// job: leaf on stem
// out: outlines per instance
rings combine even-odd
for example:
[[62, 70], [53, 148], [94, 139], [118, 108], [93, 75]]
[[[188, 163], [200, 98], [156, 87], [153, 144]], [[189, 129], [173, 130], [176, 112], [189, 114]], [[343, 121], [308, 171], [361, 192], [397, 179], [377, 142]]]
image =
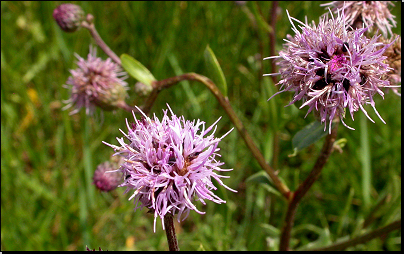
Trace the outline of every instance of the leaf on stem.
[[131, 76], [140, 82], [152, 88], [152, 82], [157, 80], [155, 78], [149, 70], [143, 65], [138, 61], [132, 57], [126, 54], [122, 54], [120, 58], [122, 66], [125, 70]]
[[224, 96], [227, 97], [227, 85], [223, 72], [215, 55], [211, 48], [210, 48], [208, 44], [207, 46], [204, 53], [205, 62], [209, 73], [212, 78], [212, 80], [217, 86]]
[[[297, 152], [307, 147], [323, 137], [329, 133], [328, 128], [324, 131], [324, 127], [319, 121], [315, 121], [305, 126], [303, 129], [296, 133], [296, 134], [292, 139], [292, 145], [294, 150], [294, 154], [288, 156], [291, 157], [296, 156]], [[333, 128], [334, 124], [332, 124]]]
[[280, 197], [282, 196], [280, 192], [274, 187], [272, 181], [266, 172], [267, 171], [262, 170], [254, 174], [247, 178], [246, 182], [250, 182], [259, 184], [270, 193], [272, 193]]

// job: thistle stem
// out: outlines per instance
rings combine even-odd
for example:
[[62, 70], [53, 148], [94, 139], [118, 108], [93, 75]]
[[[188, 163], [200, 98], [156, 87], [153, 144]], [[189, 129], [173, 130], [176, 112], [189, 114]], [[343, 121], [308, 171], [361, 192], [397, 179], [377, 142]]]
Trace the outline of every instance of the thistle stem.
[[136, 113], [140, 114], [140, 112], [137, 108], [133, 107], [130, 106], [125, 103], [127, 102], [122, 101], [121, 102], [117, 104], [117, 107], [122, 109], [128, 112], [130, 112], [134, 111], [134, 113]]
[[158, 81], [152, 82], [153, 91], [150, 95], [145, 104], [144, 108], [142, 109], [145, 113], [149, 111], [155, 99], [157, 98], [158, 92], [165, 88], [167, 88], [183, 80], [191, 80], [198, 81], [202, 83], [213, 93], [220, 104], [225, 110], [231, 120], [255, 158], [263, 169], [267, 172], [276, 187], [282, 194], [286, 199], [289, 199], [290, 191], [286, 185], [281, 181], [274, 169], [267, 164], [264, 157], [253, 141], [251, 137], [248, 133], [241, 121], [236, 114], [232, 108], [228, 98], [223, 95], [215, 84], [208, 78], [204, 76], [194, 73], [187, 73], [185, 74]]
[[81, 26], [89, 30], [89, 31], [91, 35], [94, 39], [96, 43], [112, 60], [118, 64], [121, 65], [121, 63], [120, 59], [107, 45], [102, 39], [98, 33], [94, 25], [93, 21], [94, 17], [90, 14], [87, 14], [87, 21], [83, 21], [81, 24]]
[[170, 252], [171, 251], [179, 251], [178, 243], [177, 241], [174, 224], [172, 215], [167, 213], [164, 217], [164, 222], [167, 239]]
[[289, 247], [291, 232], [294, 222], [295, 213], [299, 203], [303, 197], [308, 191], [314, 183], [319, 177], [321, 172], [329, 157], [332, 151], [333, 145], [336, 139], [338, 126], [338, 122], [336, 122], [335, 125], [330, 134], [328, 134], [325, 141], [319, 156], [312, 170], [308, 176], [303, 183], [301, 183], [297, 190], [293, 193], [289, 203], [283, 227], [281, 232], [280, 243], [280, 251], [285, 251], [289, 250]]

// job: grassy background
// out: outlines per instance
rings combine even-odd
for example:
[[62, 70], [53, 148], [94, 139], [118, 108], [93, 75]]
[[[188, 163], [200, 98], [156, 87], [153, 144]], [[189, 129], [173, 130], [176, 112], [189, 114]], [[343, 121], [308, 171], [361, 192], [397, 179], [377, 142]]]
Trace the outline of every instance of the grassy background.
[[[69, 91], [62, 87], [69, 75], [68, 69], [76, 68], [73, 52], [86, 57], [92, 39], [86, 29], [70, 34], [62, 32], [52, 18], [53, 9], [63, 2], [1, 2], [1, 250], [83, 250], [86, 246], [111, 250], [167, 250], [165, 233], [157, 221], [157, 233], [153, 233], [153, 216], [144, 210], [135, 212], [128, 194], [123, 195], [124, 188], [119, 188], [111, 193], [99, 193], [90, 182], [95, 167], [109, 158], [113, 151], [100, 141], [116, 144], [115, 136], [122, 137], [119, 128], [126, 130], [124, 118], [132, 118], [128, 112], [106, 112], [93, 118], [86, 116], [83, 111], [73, 116], [62, 110], [63, 100], [68, 99]], [[232, 2], [80, 2], [83, 11], [93, 14], [98, 31], [107, 44], [118, 54], [127, 53], [143, 63], [158, 80], [188, 72], [193, 72], [208, 75], [204, 62], [203, 53], [208, 43], [215, 53], [226, 77], [231, 104], [270, 163], [278, 163], [279, 174], [293, 191], [307, 176], [322, 145], [321, 141], [303, 150], [295, 157], [288, 157], [292, 152], [291, 140], [295, 133], [315, 119], [311, 114], [304, 119], [307, 109], [299, 110], [294, 106], [284, 108], [293, 95], [284, 93], [267, 103], [269, 96], [275, 89], [270, 78], [262, 78], [260, 71], [270, 73], [270, 62], [261, 59], [271, 54], [268, 35], [249, 19], [256, 8], [268, 20], [272, 2], [248, 2], [244, 8]], [[390, 92], [384, 98], [376, 95], [377, 108], [388, 125], [382, 124], [370, 107], [366, 108], [376, 123], [372, 123], [360, 112], [356, 113], [354, 122], [347, 118], [346, 123], [357, 130], [352, 131], [340, 126], [338, 137], [348, 140], [342, 153], [333, 153], [320, 178], [303, 200], [297, 211], [291, 247], [295, 249], [326, 245], [341, 238], [346, 239], [385, 225], [401, 217], [401, 98]], [[202, 215], [192, 212], [186, 220], [177, 225], [180, 250], [278, 250], [279, 234], [286, 208], [286, 202], [261, 186], [245, 180], [251, 175], [261, 170], [237, 132], [234, 131], [219, 144], [225, 167], [235, 169], [225, 174], [231, 176], [225, 183], [239, 192], [233, 193], [221, 188], [216, 193], [228, 203], [220, 205], [210, 202], [205, 206], [197, 206], [207, 214]], [[199, 83], [183, 82], [162, 92], [152, 109], [159, 117], [168, 102], [177, 115], [184, 115], [186, 119], [201, 119], [210, 124], [222, 115], [216, 136], [226, 133], [233, 125], [212, 94]], [[291, 32], [285, 9], [302, 21], [305, 15], [317, 22], [319, 15], [326, 11], [316, 2], [280, 2], [280, 10], [276, 26], [276, 51], [280, 50], [286, 34]], [[401, 230], [349, 249], [356, 250], [401, 250]], [[398, 26], [393, 32], [401, 34], [401, 2], [396, 2], [392, 12], [396, 15]], [[275, 132], [279, 133], [280, 154], [273, 159], [273, 137]], [[140, 102], [131, 89], [130, 102]], [[133, 87], [136, 81], [130, 77], [127, 82]], [[106, 59], [105, 54], [98, 48], [98, 55]]]

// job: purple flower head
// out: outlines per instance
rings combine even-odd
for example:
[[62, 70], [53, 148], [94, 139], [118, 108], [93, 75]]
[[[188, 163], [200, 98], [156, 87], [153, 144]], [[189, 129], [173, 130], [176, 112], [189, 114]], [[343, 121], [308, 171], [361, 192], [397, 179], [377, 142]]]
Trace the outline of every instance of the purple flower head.
[[[205, 129], [205, 122], [199, 120], [189, 121], [175, 115], [167, 104], [171, 114], [171, 119], [168, 115], [167, 110], [163, 110], [164, 115], [161, 121], [154, 115], [153, 119], [149, 118], [139, 109], [143, 116], [140, 120], [135, 118], [135, 123], [127, 123], [128, 133], [122, 131], [124, 138], [116, 138], [121, 146], [104, 143], [112, 147], [120, 156], [124, 157], [125, 162], [121, 164], [120, 170], [124, 173], [125, 179], [121, 186], [127, 186], [126, 193], [134, 189], [133, 195], [128, 200], [134, 199], [135, 209], [147, 207], [154, 213], [154, 231], [158, 215], [162, 221], [167, 213], [177, 216], [178, 221], [184, 220], [192, 209], [201, 214], [205, 213], [197, 209], [192, 201], [199, 201], [205, 205], [205, 198], [219, 204], [226, 202], [212, 192], [217, 189], [212, 182], [212, 178], [229, 190], [234, 191], [224, 184], [220, 178], [229, 178], [218, 174], [217, 171], [228, 171], [232, 170], [219, 168], [224, 163], [217, 160], [219, 148], [217, 147], [220, 140], [228, 134], [231, 130], [219, 139], [212, 136], [216, 130], [219, 119], [209, 127]], [[212, 134], [208, 134], [213, 129]]]
[[122, 71], [119, 65], [115, 63], [109, 58], [105, 61], [98, 57], [96, 57], [96, 49], [91, 47], [89, 52], [87, 61], [76, 54], [78, 68], [74, 70], [70, 70], [71, 75], [67, 80], [65, 88], [71, 89], [71, 95], [70, 99], [64, 102], [68, 104], [63, 109], [67, 109], [73, 106], [76, 108], [69, 114], [74, 114], [78, 112], [81, 107], [86, 107], [86, 114], [93, 114], [96, 105], [105, 110], [112, 110], [120, 104], [124, 103], [124, 100], [127, 95], [127, 83], [123, 81], [126, 77], [126, 73]]
[[334, 1], [329, 3], [320, 5], [321, 6], [333, 6], [333, 12], [336, 13], [339, 11], [344, 11], [345, 15], [345, 19], [346, 24], [355, 28], [362, 28], [364, 24], [364, 26], [370, 29], [367, 31], [372, 31], [373, 25], [377, 25], [377, 26], [382, 32], [386, 38], [389, 32], [392, 36], [391, 28], [396, 26], [395, 16], [391, 14], [388, 8], [388, 4], [394, 6], [394, 4], [389, 1]]
[[[280, 90], [272, 96], [285, 91], [295, 91], [294, 98], [288, 105], [300, 100], [304, 101], [300, 108], [305, 106], [309, 107], [307, 114], [315, 109], [322, 123], [329, 122], [330, 128], [333, 117], [338, 116], [346, 127], [353, 129], [345, 124], [343, 120], [347, 107], [354, 121], [354, 112], [361, 109], [370, 120], [374, 122], [368, 115], [363, 106], [365, 104], [371, 104], [379, 118], [384, 122], [376, 110], [373, 96], [377, 93], [383, 96], [382, 88], [391, 87], [386, 77], [387, 73], [392, 70], [385, 62], [386, 56], [382, 55], [391, 44], [386, 45], [378, 41], [379, 35], [369, 39], [364, 34], [368, 28], [352, 30], [347, 29], [344, 16], [339, 12], [336, 18], [331, 14], [331, 19], [327, 19], [326, 16], [321, 17], [318, 25], [304, 23], [290, 16], [287, 11], [295, 36], [287, 35], [287, 40], [278, 56], [269, 57], [264, 59], [276, 58], [277, 63], [280, 67], [278, 73], [263, 75], [281, 75], [281, 79], [278, 84], [282, 84]], [[294, 26], [293, 21], [298, 21], [301, 32]]]
[[107, 161], [99, 165], [98, 165], [93, 177], [93, 184], [101, 191], [108, 192], [117, 188], [120, 183], [122, 182], [123, 178], [122, 173], [116, 170], [119, 166], [119, 164], [117, 163]]
[[84, 19], [84, 12], [79, 5], [72, 4], [66, 3], [68, 4], [62, 4], [55, 8], [53, 14], [53, 18], [54, 18], [61, 29], [66, 32], [73, 32], [75, 31], [80, 27], [81, 23]]

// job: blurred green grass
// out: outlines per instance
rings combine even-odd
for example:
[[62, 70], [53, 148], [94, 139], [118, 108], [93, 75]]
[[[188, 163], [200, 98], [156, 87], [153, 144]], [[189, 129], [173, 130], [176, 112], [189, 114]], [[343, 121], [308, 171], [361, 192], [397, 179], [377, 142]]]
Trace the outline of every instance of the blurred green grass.
[[[1, 250], [83, 250], [86, 246], [111, 250], [167, 250], [165, 233], [157, 221], [157, 232], [153, 234], [153, 216], [143, 211], [133, 212], [133, 205], [121, 188], [111, 193], [99, 193], [90, 183], [93, 170], [112, 154], [112, 149], [102, 144], [102, 140], [112, 143], [121, 135], [118, 129], [126, 129], [124, 118], [132, 118], [128, 112], [104, 113], [103, 117], [89, 118], [82, 112], [72, 116], [61, 109], [70, 92], [62, 87], [69, 75], [68, 69], [76, 68], [73, 52], [86, 57], [92, 39], [84, 28], [72, 34], [63, 33], [52, 19], [53, 9], [63, 2], [2, 2], [1, 7]], [[226, 77], [230, 102], [268, 160], [272, 163], [272, 139], [274, 131], [280, 132], [279, 174], [293, 190], [305, 178], [314, 163], [323, 142], [317, 143], [305, 149], [295, 157], [288, 157], [292, 152], [291, 139], [295, 133], [313, 120], [312, 113], [304, 119], [307, 110], [299, 110], [294, 106], [284, 108], [292, 96], [284, 94], [273, 100], [276, 104], [266, 101], [274, 87], [270, 78], [262, 78], [260, 74], [261, 64], [265, 73], [270, 73], [270, 63], [261, 59], [270, 55], [269, 38], [252, 23], [245, 8], [232, 2], [183, 2], [73, 2], [95, 16], [95, 24], [101, 37], [117, 54], [128, 53], [149, 68], [157, 80], [188, 72], [196, 72], [207, 76], [203, 53], [208, 43], [216, 55]], [[336, 152], [332, 155], [321, 176], [297, 209], [292, 248], [303, 248], [309, 243], [322, 245], [348, 235], [353, 236], [363, 233], [365, 229], [375, 229], [401, 217], [401, 98], [389, 92], [384, 99], [376, 97], [377, 108], [387, 124], [382, 123], [369, 107], [369, 113], [376, 123], [367, 120], [363, 124], [361, 112], [356, 113], [355, 121], [346, 120], [356, 131], [340, 127], [338, 137], [348, 141], [341, 154]], [[244, 181], [251, 175], [261, 170], [237, 132], [233, 131], [219, 144], [225, 167], [234, 169], [225, 183], [239, 192], [233, 193], [219, 187], [217, 194], [228, 202], [221, 205], [211, 203], [198, 207], [207, 213], [203, 216], [192, 211], [186, 220], [177, 226], [180, 250], [276, 250], [287, 202], [256, 185]], [[160, 117], [167, 102], [175, 113], [189, 119], [201, 119], [210, 124], [223, 115], [218, 125], [218, 136], [227, 132], [233, 125], [212, 94], [200, 84], [193, 82], [183, 82], [178, 85], [161, 92], [152, 110]], [[277, 43], [276, 50], [280, 50], [286, 34], [291, 32], [285, 9], [298, 19], [318, 20], [318, 16], [326, 11], [316, 2], [280, 2], [281, 11], [276, 26]], [[350, 249], [355, 250], [401, 250], [401, 231]], [[246, 2], [249, 10], [257, 7], [262, 16], [268, 18], [272, 2]], [[401, 2], [396, 2], [393, 11], [399, 25], [393, 32], [401, 34]], [[363, 182], [364, 177], [370, 179], [371, 184], [367, 190]], [[98, 55], [106, 58], [105, 54], [98, 48]], [[134, 85], [136, 81], [128, 78], [129, 85]], [[130, 101], [140, 100], [133, 95]]]

